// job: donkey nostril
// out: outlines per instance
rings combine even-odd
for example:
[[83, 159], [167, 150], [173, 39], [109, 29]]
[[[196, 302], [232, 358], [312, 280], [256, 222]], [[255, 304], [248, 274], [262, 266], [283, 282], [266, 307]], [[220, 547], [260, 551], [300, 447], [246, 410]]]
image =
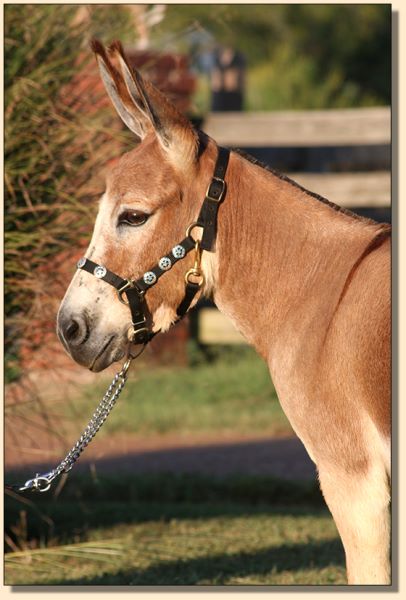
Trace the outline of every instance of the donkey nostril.
[[58, 319], [58, 324], [57, 326], [58, 334], [62, 342], [68, 350], [72, 346], [77, 346], [85, 344], [90, 335], [90, 331], [89, 324], [85, 316], [76, 314], [72, 315], [64, 315], [59, 312]]
[[79, 326], [78, 322], [74, 320], [72, 320], [67, 328], [66, 327], [65, 333], [65, 337], [68, 341], [72, 341], [78, 335], [80, 327]]

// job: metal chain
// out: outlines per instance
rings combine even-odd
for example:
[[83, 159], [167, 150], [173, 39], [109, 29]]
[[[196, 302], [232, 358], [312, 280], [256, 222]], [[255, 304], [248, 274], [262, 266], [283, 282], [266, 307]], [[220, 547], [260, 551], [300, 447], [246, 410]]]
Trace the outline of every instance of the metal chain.
[[20, 492], [29, 490], [43, 492], [49, 490], [53, 481], [63, 473], [66, 473], [71, 470], [83, 451], [93, 439], [109, 415], [122, 391], [127, 380], [127, 375], [131, 362], [134, 357], [130, 355], [120, 371], [116, 374], [95, 411], [83, 433], [65, 457], [54, 469], [47, 473], [42, 474], [38, 474], [32, 479], [27, 480], [23, 486], [18, 486], [12, 485], [7, 487]]

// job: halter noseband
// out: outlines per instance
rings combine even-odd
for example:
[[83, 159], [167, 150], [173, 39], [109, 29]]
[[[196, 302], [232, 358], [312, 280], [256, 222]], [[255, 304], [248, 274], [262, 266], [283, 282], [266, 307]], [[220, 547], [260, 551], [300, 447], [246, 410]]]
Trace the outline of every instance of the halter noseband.
[[[185, 296], [177, 308], [177, 321], [183, 318], [197, 293], [204, 283], [204, 277], [200, 267], [201, 250], [213, 251], [217, 231], [217, 217], [219, 206], [226, 193], [225, 175], [229, 159], [229, 150], [219, 146], [217, 159], [212, 179], [209, 185], [197, 220], [188, 227], [185, 238], [173, 247], [171, 251], [159, 259], [158, 263], [137, 280], [124, 279], [100, 265], [85, 257], [79, 259], [77, 267], [112, 285], [117, 291], [119, 300], [130, 307], [132, 322], [132, 329], [130, 341], [136, 344], [146, 344], [157, 334], [147, 326], [148, 309], [145, 297], [146, 292], [156, 283], [162, 275], [171, 269], [173, 265], [184, 258], [191, 250], [195, 249], [195, 257], [194, 266], [185, 275]], [[201, 240], [195, 240], [190, 233], [196, 227], [201, 227], [203, 231]]]

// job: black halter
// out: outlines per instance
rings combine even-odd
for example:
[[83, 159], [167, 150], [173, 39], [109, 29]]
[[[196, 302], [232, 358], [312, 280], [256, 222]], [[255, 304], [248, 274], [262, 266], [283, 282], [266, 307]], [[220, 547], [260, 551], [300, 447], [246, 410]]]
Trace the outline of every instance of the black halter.
[[[132, 322], [131, 342], [137, 344], [146, 344], [157, 334], [148, 327], [147, 320], [149, 312], [145, 298], [146, 292], [154, 285], [164, 273], [170, 270], [175, 263], [183, 259], [191, 250], [195, 249], [195, 259], [194, 266], [185, 275], [185, 295], [177, 310], [177, 322], [185, 315], [197, 293], [203, 284], [204, 278], [200, 268], [201, 250], [213, 251], [217, 230], [217, 217], [219, 206], [226, 193], [225, 175], [229, 159], [229, 150], [219, 146], [217, 160], [211, 182], [208, 187], [197, 221], [189, 226], [184, 239], [173, 247], [171, 251], [159, 259], [158, 263], [137, 280], [124, 279], [100, 265], [85, 257], [78, 260], [77, 267], [112, 285], [117, 291], [120, 301], [129, 306], [131, 312]], [[203, 231], [201, 240], [195, 240], [190, 233], [196, 227], [201, 227]]]

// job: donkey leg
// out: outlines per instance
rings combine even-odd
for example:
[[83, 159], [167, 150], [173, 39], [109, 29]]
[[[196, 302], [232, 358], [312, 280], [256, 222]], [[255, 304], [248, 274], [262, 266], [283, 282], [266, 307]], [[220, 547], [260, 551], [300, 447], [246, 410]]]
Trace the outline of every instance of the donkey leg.
[[344, 546], [346, 557], [348, 583], [361, 585], [374, 584], [390, 584], [391, 579], [390, 562], [390, 512], [389, 507], [390, 499], [388, 477], [383, 464], [375, 464], [368, 467], [367, 473], [359, 474], [325, 468], [319, 468], [319, 477], [322, 491], [333, 516]]

